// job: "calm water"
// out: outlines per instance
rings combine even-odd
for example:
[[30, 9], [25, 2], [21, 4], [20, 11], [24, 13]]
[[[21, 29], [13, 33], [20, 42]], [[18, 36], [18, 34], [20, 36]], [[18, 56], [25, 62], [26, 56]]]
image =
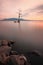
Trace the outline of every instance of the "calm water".
[[15, 44], [16, 50], [21, 49], [23, 50], [21, 51], [25, 50], [23, 51], [28, 51], [32, 50], [30, 51], [34, 50], [38, 50], [43, 53], [43, 21], [21, 21], [20, 23], [16, 23], [12, 21], [0, 21], [0, 39], [6, 39], [11, 40], [15, 40], [17, 42]]

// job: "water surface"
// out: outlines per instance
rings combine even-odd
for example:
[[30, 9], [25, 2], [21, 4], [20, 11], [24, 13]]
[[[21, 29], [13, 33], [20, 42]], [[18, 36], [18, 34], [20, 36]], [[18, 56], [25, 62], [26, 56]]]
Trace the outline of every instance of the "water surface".
[[17, 42], [15, 44], [16, 50], [21, 49], [23, 50], [21, 51], [25, 50], [24, 51], [37, 50], [38, 50], [43, 53], [43, 21], [21, 21], [20, 23], [16, 22], [16, 23], [13, 21], [0, 21], [0, 41], [2, 39], [15, 40]]

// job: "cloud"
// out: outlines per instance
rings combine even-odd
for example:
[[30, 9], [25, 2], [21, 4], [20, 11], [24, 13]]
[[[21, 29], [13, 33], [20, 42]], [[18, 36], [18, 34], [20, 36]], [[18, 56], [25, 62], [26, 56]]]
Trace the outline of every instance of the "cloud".
[[43, 14], [43, 10], [42, 10], [36, 13]]
[[43, 10], [43, 5], [41, 5], [37, 7], [36, 6], [35, 10]]
[[38, 14], [42, 14], [43, 12], [43, 3], [42, 5], [38, 5], [37, 7], [30, 9], [29, 8], [26, 10], [25, 11], [26, 14], [24, 15], [27, 15], [33, 13]]
[[43, 12], [43, 5], [38, 6], [35, 10], [39, 11], [37, 13], [37, 14], [41, 14], [42, 16]]
[[38, 12], [41, 13], [43, 13], [43, 11]]
[[31, 8], [31, 12], [35, 12], [39, 14], [42, 13], [43, 13], [43, 5], [40, 5], [36, 7], [32, 9]]

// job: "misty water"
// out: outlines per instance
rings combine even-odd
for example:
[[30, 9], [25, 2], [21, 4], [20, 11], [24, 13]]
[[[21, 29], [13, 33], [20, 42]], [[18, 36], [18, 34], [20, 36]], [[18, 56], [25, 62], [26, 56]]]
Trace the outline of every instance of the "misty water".
[[15, 44], [15, 49], [14, 47], [15, 50], [26, 51], [26, 52], [29, 51], [37, 50], [41, 52], [42, 54], [43, 52], [43, 21], [21, 21], [20, 23], [16, 22], [16, 23], [13, 21], [0, 21], [0, 40], [6, 39], [9, 40], [15, 40], [16, 41]]

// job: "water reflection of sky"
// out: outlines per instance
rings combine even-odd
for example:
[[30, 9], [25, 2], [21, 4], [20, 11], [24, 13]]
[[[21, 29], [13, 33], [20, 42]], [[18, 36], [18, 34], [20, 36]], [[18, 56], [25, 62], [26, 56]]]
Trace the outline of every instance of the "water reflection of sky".
[[[33, 21], [25, 22], [26, 21], [22, 22], [22, 21], [19, 23], [15, 23], [12, 21], [2, 21], [4, 22], [0, 22], [0, 39], [9, 39], [16, 40], [17, 44], [23, 46], [24, 48], [26, 45], [27, 49], [29, 48], [27, 47], [33, 47], [37, 49], [43, 49], [43, 22], [41, 21], [37, 21], [31, 22]], [[25, 46], [24, 46], [24, 45], [25, 45]]]

